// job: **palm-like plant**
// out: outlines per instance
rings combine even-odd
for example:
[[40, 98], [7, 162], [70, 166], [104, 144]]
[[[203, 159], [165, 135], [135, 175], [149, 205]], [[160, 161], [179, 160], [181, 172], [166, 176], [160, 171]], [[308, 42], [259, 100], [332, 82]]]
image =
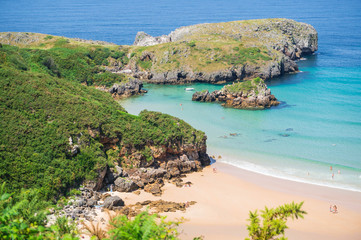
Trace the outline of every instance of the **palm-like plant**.
[[[285, 229], [288, 228], [286, 224], [288, 218], [290, 217], [293, 219], [303, 218], [307, 212], [301, 209], [304, 203], [302, 202], [298, 204], [293, 202], [292, 203], [283, 205], [276, 208], [270, 208], [265, 207], [265, 210], [262, 210], [260, 216], [256, 209], [254, 212], [250, 211], [248, 220], [250, 223], [247, 227], [249, 234], [250, 238], [246, 238], [246, 240], [285, 240]], [[261, 216], [262, 220], [262, 225], [260, 218]]]

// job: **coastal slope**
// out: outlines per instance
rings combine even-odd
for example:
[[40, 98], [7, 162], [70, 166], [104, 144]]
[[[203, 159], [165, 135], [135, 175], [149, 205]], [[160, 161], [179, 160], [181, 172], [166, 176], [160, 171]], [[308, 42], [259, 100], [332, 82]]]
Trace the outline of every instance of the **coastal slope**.
[[[206, 137], [204, 133], [195, 129], [182, 120], [169, 115], [145, 110], [138, 116], [129, 114], [107, 93], [100, 91], [94, 87], [82, 84], [80, 76], [87, 76], [86, 80], [101, 79], [102, 74], [109, 77], [109, 73], [100, 72], [96, 65], [88, 55], [92, 53], [92, 49], [82, 48], [65, 48], [60, 38], [61, 45], [48, 50], [23, 48], [6, 45], [0, 45], [0, 161], [0, 182], [7, 182], [7, 187], [13, 191], [18, 191], [22, 188], [38, 188], [45, 199], [53, 199], [67, 193], [70, 188], [86, 184], [93, 190], [101, 190], [105, 185], [114, 183], [118, 179], [128, 180], [133, 176], [135, 188], [142, 188], [146, 185], [154, 183], [158, 178], [176, 178], [182, 173], [200, 170], [204, 165], [209, 164], [209, 158], [206, 152]], [[120, 168], [129, 169], [126, 176], [121, 174]], [[86, 72], [91, 68], [95, 72]], [[147, 172], [146, 176], [140, 174]], [[105, 60], [100, 57], [99, 61]]]

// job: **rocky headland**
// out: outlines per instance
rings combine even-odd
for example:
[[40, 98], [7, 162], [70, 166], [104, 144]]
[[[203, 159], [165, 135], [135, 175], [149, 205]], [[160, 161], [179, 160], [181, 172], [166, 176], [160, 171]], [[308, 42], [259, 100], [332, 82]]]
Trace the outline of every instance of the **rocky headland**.
[[259, 78], [254, 78], [256, 79], [241, 82], [233, 83], [233, 84], [224, 86], [221, 90], [209, 93], [207, 89], [193, 94], [192, 99], [193, 101], [208, 102], [220, 102], [223, 106], [227, 107], [231, 107], [241, 109], [262, 109], [269, 108], [272, 106], [277, 106], [279, 102], [267, 87], [263, 80]]
[[153, 83], [167, 83], [176, 84], [194, 81], [216, 83], [261, 77], [263, 79], [268, 79], [279, 76], [285, 73], [298, 72], [298, 66], [294, 61], [318, 50], [318, 38], [316, 30], [310, 25], [287, 19], [261, 19], [259, 20], [252, 20], [205, 24], [183, 27], [175, 30], [168, 35], [153, 37], [143, 32], [138, 33], [135, 40], [133, 49], [135, 59], [131, 59], [130, 64], [134, 76]]

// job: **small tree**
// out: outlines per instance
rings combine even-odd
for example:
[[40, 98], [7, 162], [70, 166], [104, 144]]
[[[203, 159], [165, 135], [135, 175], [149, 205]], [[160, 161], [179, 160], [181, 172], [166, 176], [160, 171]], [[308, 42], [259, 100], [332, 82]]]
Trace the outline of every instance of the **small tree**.
[[285, 229], [288, 228], [286, 224], [287, 218], [291, 217], [293, 219], [303, 218], [303, 215], [308, 213], [306, 211], [302, 210], [303, 202], [298, 204], [293, 202], [291, 204], [287, 204], [274, 208], [268, 209], [266, 206], [264, 211], [263, 209], [261, 212], [262, 223], [256, 209], [255, 213], [250, 211], [249, 216], [250, 225], [247, 225], [247, 230], [248, 228], [250, 238], [246, 238], [246, 240], [286, 240], [285, 236]]

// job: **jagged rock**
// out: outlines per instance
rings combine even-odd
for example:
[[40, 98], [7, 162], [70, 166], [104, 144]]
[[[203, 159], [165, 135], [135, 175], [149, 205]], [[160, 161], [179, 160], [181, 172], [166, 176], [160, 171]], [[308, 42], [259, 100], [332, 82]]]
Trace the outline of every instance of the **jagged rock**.
[[131, 192], [139, 188], [138, 185], [128, 178], [117, 178], [114, 183], [115, 187], [114, 186], [114, 190], [121, 192]]
[[75, 206], [80, 207], [84, 206], [85, 204], [86, 206], [86, 200], [85, 199], [81, 199], [77, 201], [76, 200]]
[[108, 168], [107, 164], [103, 169], [99, 169], [98, 171], [96, 183], [94, 187], [93, 186], [93, 190], [97, 191], [101, 189], [103, 186], [104, 182], [104, 178], [107, 172]]
[[194, 93], [192, 97], [192, 101], [196, 101], [211, 102], [209, 101], [225, 102], [223, 106], [236, 108], [247, 109], [263, 109], [278, 105], [279, 103], [275, 97], [267, 87], [263, 80], [259, 78], [255, 78], [255, 79], [239, 83], [235, 83], [231, 85], [227, 85], [219, 91], [215, 91], [211, 93], [207, 91], [203, 91]]
[[170, 37], [165, 35], [157, 37], [153, 37], [150, 35], [144, 32], [138, 32], [137, 34], [134, 42], [133, 45], [138, 46], [149, 46], [158, 44], [163, 43], [170, 42]]
[[124, 202], [120, 197], [116, 196], [109, 196], [111, 197], [107, 197], [104, 201], [104, 208], [112, 209], [113, 207], [124, 206]]
[[151, 193], [156, 196], [160, 196], [162, 193], [162, 189], [161, 191], [162, 184], [161, 184], [157, 182], [155, 183], [146, 185], [144, 188], [145, 191]]
[[105, 181], [105, 185], [114, 183], [115, 180], [119, 177], [128, 177], [128, 175], [121, 167], [117, 166], [113, 167], [115, 168], [109, 168], [104, 179]]
[[78, 154], [79, 152], [80, 154], [80, 147], [78, 145], [74, 145], [74, 147], [73, 145], [70, 151], [72, 156], [74, 156]]
[[115, 97], [127, 97], [147, 92], [146, 90], [142, 89], [143, 85], [142, 81], [141, 81], [138, 79], [130, 79], [128, 82], [120, 84], [115, 84], [109, 89], [109, 93], [110, 93]]
[[86, 203], [86, 206], [91, 207], [95, 206], [96, 204], [97, 206], [97, 201], [93, 199], [88, 199]]

